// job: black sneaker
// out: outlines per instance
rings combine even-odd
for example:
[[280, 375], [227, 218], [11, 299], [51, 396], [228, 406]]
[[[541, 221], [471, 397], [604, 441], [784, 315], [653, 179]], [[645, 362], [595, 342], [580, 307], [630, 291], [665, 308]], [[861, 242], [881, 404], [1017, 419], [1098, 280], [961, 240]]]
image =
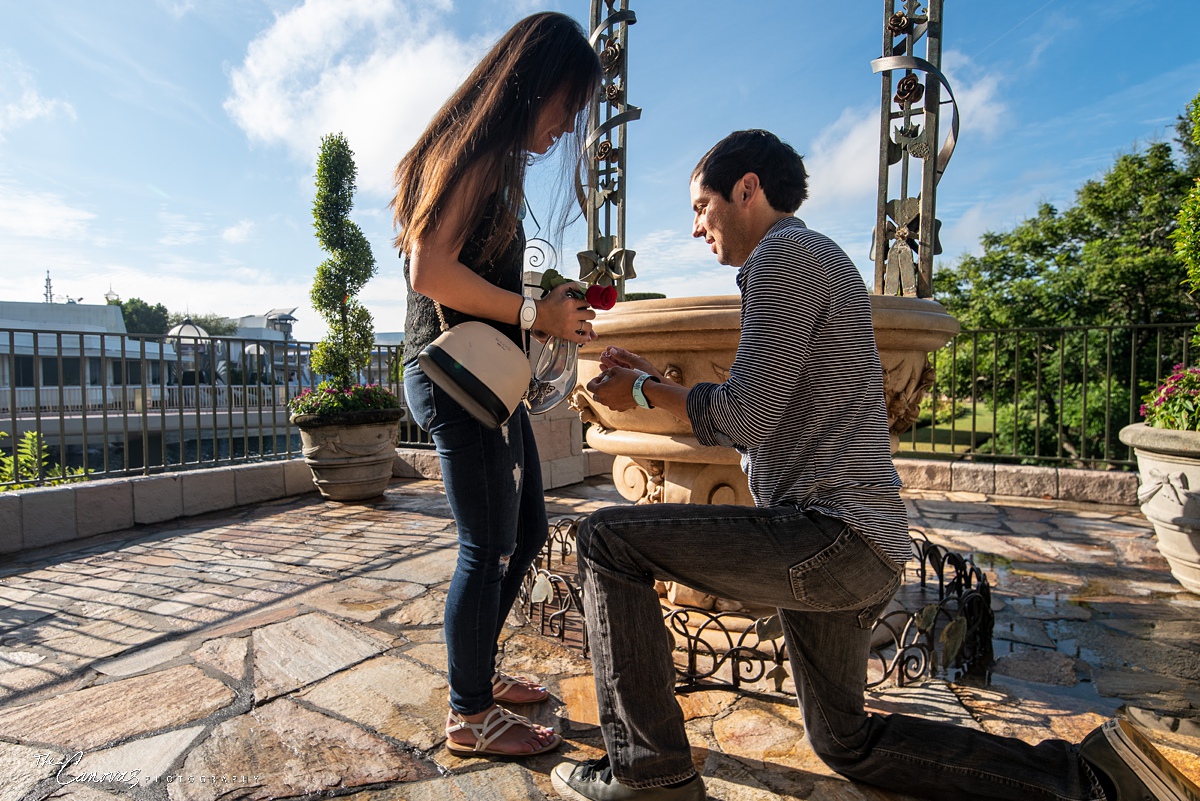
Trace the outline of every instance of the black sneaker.
[[1089, 734], [1080, 745], [1079, 752], [1089, 765], [1103, 774], [1100, 781], [1107, 779], [1111, 786], [1105, 788], [1110, 801], [1200, 801], [1200, 789], [1170, 763], [1138, 729], [1124, 719], [1113, 718]]
[[580, 764], [565, 762], [555, 766], [551, 777], [553, 786], [560, 796], [571, 801], [704, 801], [706, 794], [702, 779], [697, 774], [680, 786], [637, 789], [626, 787], [613, 778], [608, 756]]

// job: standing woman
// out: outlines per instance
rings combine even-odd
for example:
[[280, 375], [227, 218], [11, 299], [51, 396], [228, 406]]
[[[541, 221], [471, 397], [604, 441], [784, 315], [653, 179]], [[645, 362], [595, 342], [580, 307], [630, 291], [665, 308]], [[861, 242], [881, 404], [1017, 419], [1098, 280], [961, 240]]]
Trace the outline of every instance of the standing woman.
[[[596, 314], [560, 286], [540, 301], [525, 299], [522, 293], [525, 238], [522, 225], [525, 169], [534, 156], [547, 154], [559, 138], [572, 133], [602, 77], [598, 58], [576, 21], [559, 13], [539, 13], [520, 21], [502, 37], [437, 114], [395, 171], [394, 222], [399, 231], [395, 244], [404, 256], [408, 286], [404, 366], [405, 393], [415, 421], [431, 434], [440, 458], [446, 494], [458, 528], [459, 557], [447, 597], [444, 617], [450, 687], [447, 748], [455, 753], [534, 754], [556, 747], [560, 736], [496, 705], [497, 700], [531, 704], [549, 697], [543, 686], [496, 671], [498, 637], [525, 575], [549, 534], [539, 460], [526, 409], [522, 406], [497, 431], [484, 427], [421, 372], [416, 356], [441, 332], [438, 305], [450, 327], [466, 320], [483, 320], [520, 344], [529, 329], [582, 344], [594, 338], [590, 321]], [[578, 164], [582, 137], [564, 139]]]

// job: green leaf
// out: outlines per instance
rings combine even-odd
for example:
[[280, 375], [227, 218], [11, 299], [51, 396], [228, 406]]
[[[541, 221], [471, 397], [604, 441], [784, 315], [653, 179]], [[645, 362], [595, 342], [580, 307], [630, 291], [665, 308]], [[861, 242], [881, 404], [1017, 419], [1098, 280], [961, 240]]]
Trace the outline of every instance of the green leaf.
[[947, 666], [951, 665], [957, 657], [965, 640], [967, 625], [964, 617], [960, 615], [956, 617], [946, 625], [940, 636], [940, 640], [943, 646], [943, 663]]
[[540, 286], [544, 293], [548, 293], [558, 286], [569, 283], [577, 283], [563, 276], [556, 270], [552, 268], [543, 273], [540, 283]]

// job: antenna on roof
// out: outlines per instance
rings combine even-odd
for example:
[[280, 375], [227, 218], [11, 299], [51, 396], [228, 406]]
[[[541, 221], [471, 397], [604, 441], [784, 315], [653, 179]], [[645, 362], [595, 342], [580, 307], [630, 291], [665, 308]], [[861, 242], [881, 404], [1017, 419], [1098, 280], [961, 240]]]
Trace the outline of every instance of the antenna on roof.
[[51, 285], [50, 271], [46, 271], [44, 302], [47, 303], [53, 303], [52, 284]]

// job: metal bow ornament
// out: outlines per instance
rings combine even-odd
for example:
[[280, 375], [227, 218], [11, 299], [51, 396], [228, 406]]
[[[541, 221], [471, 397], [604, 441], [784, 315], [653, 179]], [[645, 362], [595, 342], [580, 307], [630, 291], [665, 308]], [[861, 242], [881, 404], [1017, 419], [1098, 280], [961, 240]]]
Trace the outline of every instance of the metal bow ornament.
[[617, 285], [619, 279], [629, 280], [637, 277], [633, 265], [635, 250], [623, 248], [614, 248], [615, 236], [596, 237], [595, 249], [577, 253], [580, 267], [580, 281], [590, 285], [599, 283]]

